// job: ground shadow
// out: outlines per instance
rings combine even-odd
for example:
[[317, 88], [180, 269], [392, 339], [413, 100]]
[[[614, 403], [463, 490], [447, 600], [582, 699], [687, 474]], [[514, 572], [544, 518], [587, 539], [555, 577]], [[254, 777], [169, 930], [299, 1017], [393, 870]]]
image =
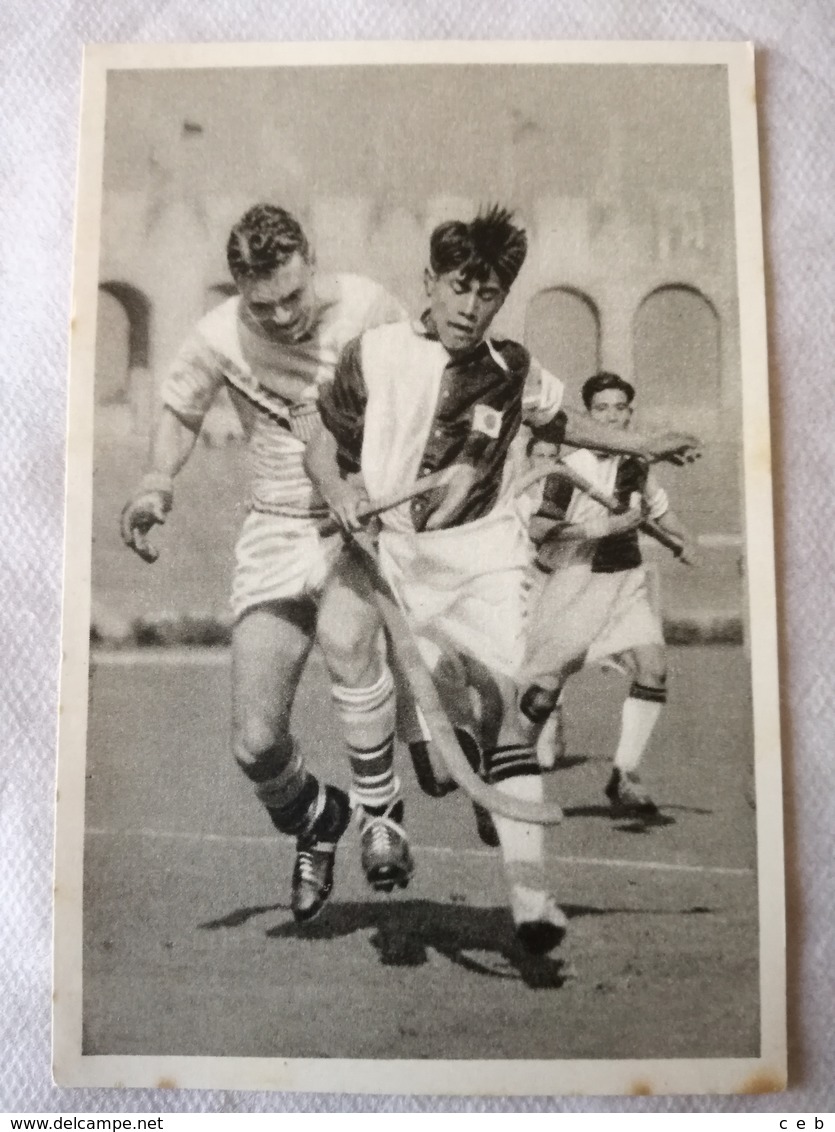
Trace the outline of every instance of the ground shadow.
[[[508, 908], [500, 907], [476, 907], [423, 900], [370, 900], [366, 902], [331, 902], [314, 923], [301, 924], [289, 919], [270, 928], [265, 932], [270, 939], [320, 941], [338, 940], [362, 932], [371, 932], [369, 940], [383, 966], [417, 968], [427, 963], [433, 951], [463, 969], [492, 978], [517, 980], [534, 989], [559, 989], [571, 976], [570, 966], [565, 956], [539, 957], [528, 955], [516, 941]], [[240, 909], [200, 926], [205, 929], [232, 928], [241, 926], [254, 915], [283, 909], [282, 905]], [[568, 917], [634, 915], [636, 908], [605, 908], [583, 905], [564, 905]], [[711, 913], [707, 907], [693, 907], [678, 914]], [[642, 914], [670, 915], [670, 909], [642, 910]]]
[[563, 807], [563, 813], [565, 818], [586, 817], [600, 817], [623, 823], [613, 826], [618, 830], [627, 832], [646, 831], [652, 828], [663, 827], [676, 824], [676, 820], [673, 816], [661, 812], [643, 817], [635, 816], [620, 815], [613, 811], [609, 804], [587, 804]]
[[225, 928], [232, 928], [241, 926], [256, 916], [276, 911], [290, 911], [290, 904], [276, 903], [268, 905], [260, 905], [239, 909], [219, 918], [207, 921], [198, 925], [201, 930], [217, 930]]

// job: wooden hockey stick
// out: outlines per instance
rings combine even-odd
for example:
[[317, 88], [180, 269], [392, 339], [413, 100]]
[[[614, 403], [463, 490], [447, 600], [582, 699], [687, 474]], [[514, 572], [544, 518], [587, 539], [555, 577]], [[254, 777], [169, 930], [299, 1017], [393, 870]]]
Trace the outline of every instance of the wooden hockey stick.
[[[424, 476], [408, 487], [390, 495], [371, 500], [358, 508], [357, 515], [362, 520], [366, 520], [409, 501], [429, 491], [447, 484], [452, 474], [452, 468], [442, 470]], [[337, 520], [333, 519], [321, 528], [320, 533], [327, 535], [340, 529]]]
[[372, 584], [374, 600], [388, 630], [392, 649], [415, 700], [419, 705], [432, 740], [441, 756], [450, 775], [472, 800], [493, 813], [518, 821], [539, 824], [559, 824], [564, 814], [556, 803], [539, 803], [517, 798], [487, 784], [474, 772], [461, 749], [453, 728], [442, 705], [432, 677], [425, 664], [409, 624], [391, 588], [383, 575], [374, 547], [368, 535], [358, 532], [352, 534], [349, 546]]
[[[569, 481], [573, 486], [587, 494], [612, 514], [621, 513], [621, 509], [615, 499], [599, 489], [579, 473], [560, 460], [547, 468], [538, 468], [523, 476], [517, 491], [518, 496], [539, 480], [555, 474]], [[651, 519], [645, 519], [639, 524], [638, 529], [664, 546], [678, 558], [685, 547], [682, 542]]]
[[[358, 508], [358, 517], [363, 520], [368, 519], [411, 500], [433, 489], [444, 486], [449, 480], [453, 469], [443, 469], [424, 476], [408, 487], [385, 497], [369, 500]], [[320, 535], [329, 535], [337, 532], [341, 527], [326, 506], [312, 511], [310, 509], [278, 504], [273, 507], [266, 506], [262, 507], [267, 513], [289, 518], [316, 519], [326, 520], [319, 529]]]

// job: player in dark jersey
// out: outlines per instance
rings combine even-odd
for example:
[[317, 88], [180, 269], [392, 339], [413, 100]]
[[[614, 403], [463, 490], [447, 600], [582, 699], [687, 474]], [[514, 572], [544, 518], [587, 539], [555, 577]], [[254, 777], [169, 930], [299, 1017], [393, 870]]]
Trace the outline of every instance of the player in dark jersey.
[[[563, 749], [560, 697], [567, 678], [585, 665], [614, 658], [634, 677], [624, 706], [620, 739], [606, 791], [614, 812], [651, 816], [658, 811], [637, 776], [639, 765], [667, 696], [667, 671], [661, 618], [639, 547], [638, 526], [647, 517], [684, 542], [681, 558], [686, 564], [693, 561], [692, 540], [670, 509], [667, 496], [643, 460], [630, 455], [608, 456], [583, 449], [571, 454], [564, 461], [597, 489], [618, 501], [622, 513], [612, 515], [599, 503], [558, 476], [549, 477], [544, 486], [541, 502], [531, 521], [531, 534], [539, 541], [523, 678], [528, 687], [522, 698], [522, 710], [538, 724], [544, 724], [537, 747], [540, 764], [547, 769], [557, 762]], [[620, 433], [629, 429], [635, 390], [617, 374], [599, 373], [584, 383], [582, 395], [589, 417]]]
[[[577, 417], [562, 412], [562, 384], [513, 340], [490, 338], [488, 331], [526, 257], [526, 238], [505, 210], [496, 208], [468, 223], [450, 220], [433, 231], [425, 280], [428, 306], [422, 318], [363, 334], [344, 351], [333, 380], [321, 393], [320, 408], [325, 428], [307, 450], [306, 467], [336, 516], [349, 531], [358, 527], [357, 510], [365, 497], [385, 497], [436, 470], [452, 469], [449, 487], [382, 514], [378, 553], [386, 577], [408, 619], [453, 724], [468, 730], [482, 754], [482, 774], [501, 791], [535, 803], [543, 799], [540, 770], [519, 709], [516, 679], [524, 650], [524, 579], [529, 557], [524, 528], [518, 514], [508, 452], [523, 421], [541, 436], [578, 445], [594, 444], [606, 451], [677, 456], [696, 446], [690, 437], [642, 438], [614, 433], [585, 415]], [[355, 560], [348, 554], [334, 568], [322, 608], [318, 633], [334, 683], [334, 698], [345, 727], [361, 831], [363, 865], [371, 886], [383, 889], [407, 883], [413, 867], [403, 823], [403, 803], [393, 763], [395, 688], [381, 643], [381, 621]], [[549, 892], [545, 876], [542, 826], [495, 817], [519, 937], [535, 950], [548, 950], [562, 938], [566, 920]]]

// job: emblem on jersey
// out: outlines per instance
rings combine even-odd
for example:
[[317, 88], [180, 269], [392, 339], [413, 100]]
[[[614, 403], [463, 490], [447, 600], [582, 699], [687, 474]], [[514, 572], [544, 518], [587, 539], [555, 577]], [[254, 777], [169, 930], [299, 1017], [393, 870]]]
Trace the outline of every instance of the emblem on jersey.
[[484, 434], [491, 438], [495, 439], [499, 436], [503, 419], [503, 413], [484, 404], [477, 404], [474, 409], [472, 428], [476, 431]]

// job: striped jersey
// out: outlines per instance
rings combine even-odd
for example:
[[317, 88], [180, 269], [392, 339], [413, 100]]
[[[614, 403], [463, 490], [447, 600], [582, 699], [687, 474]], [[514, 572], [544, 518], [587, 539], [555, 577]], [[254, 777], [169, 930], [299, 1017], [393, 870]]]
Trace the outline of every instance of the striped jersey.
[[306, 441], [312, 432], [320, 386], [332, 378], [343, 347], [363, 331], [405, 317], [403, 306], [379, 285], [364, 277], [343, 274], [316, 279], [317, 315], [311, 330], [299, 342], [275, 342], [242, 316], [240, 295], [230, 298], [204, 316], [178, 354], [165, 379], [162, 390], [163, 403], [189, 424], [199, 426], [220, 388], [226, 386], [246, 434], [251, 481], [251, 503], [258, 510], [316, 511], [324, 504], [302, 467]]
[[[602, 492], [615, 498], [622, 510], [628, 510], [633, 494], [642, 496], [647, 517], [654, 520], [662, 517], [669, 508], [668, 496], [642, 460], [630, 455], [604, 455], [581, 448], [564, 458], [564, 462]], [[615, 573], [640, 566], [642, 562], [637, 529], [583, 543], [548, 541], [541, 547], [538, 558], [542, 566], [550, 571], [578, 561], [587, 561], [593, 573]], [[554, 474], [545, 481], [541, 503], [537, 513], [540, 517], [580, 524], [597, 520], [607, 515], [607, 510], [583, 491], [574, 488], [569, 481]]]
[[[554, 426], [561, 438], [565, 420], [560, 412], [563, 384], [539, 365], [522, 345], [510, 340], [485, 340], [464, 355], [449, 355], [425, 315], [422, 322], [403, 321], [367, 332], [346, 347], [333, 378], [322, 390], [320, 401], [321, 418], [336, 439], [342, 471], [360, 471], [371, 498], [397, 493], [420, 477], [459, 463], [470, 463], [477, 471], [474, 489], [444, 526], [457, 527], [488, 515], [509, 486], [508, 451], [523, 421], [536, 427]], [[385, 513], [381, 520], [388, 529], [421, 532], [444, 496], [441, 488]]]

